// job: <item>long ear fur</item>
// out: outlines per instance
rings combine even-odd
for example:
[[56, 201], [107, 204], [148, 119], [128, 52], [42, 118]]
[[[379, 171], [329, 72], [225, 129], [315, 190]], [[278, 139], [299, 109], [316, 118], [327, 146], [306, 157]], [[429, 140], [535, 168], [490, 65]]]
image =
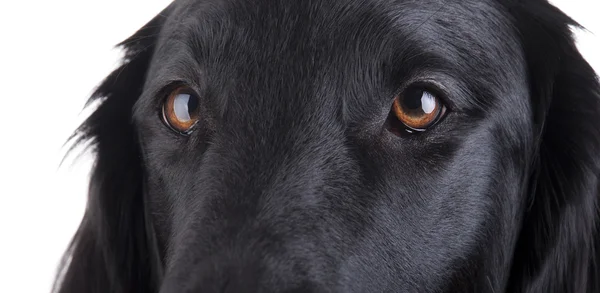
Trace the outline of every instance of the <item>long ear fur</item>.
[[152, 228], [146, 226], [143, 192], [143, 176], [136, 134], [131, 122], [132, 107], [141, 93], [147, 70], [158, 34], [170, 7], [168, 7], [133, 35], [119, 45], [126, 50], [123, 65], [111, 73], [100, 85], [89, 100], [87, 105], [100, 100], [100, 105], [80, 127], [73, 137], [76, 143], [89, 142], [95, 151], [96, 159], [91, 175], [87, 205], [84, 217], [63, 259], [54, 287], [54, 292], [67, 293], [116, 292], [157, 292], [160, 265], [152, 256], [156, 255], [155, 248], [148, 239], [152, 239]]
[[600, 172], [600, 88], [595, 72], [582, 57], [575, 46], [570, 27], [579, 27], [577, 23], [543, 0], [511, 1], [509, 9], [513, 14], [526, 56], [534, 108], [534, 118], [538, 134], [527, 209], [517, 245], [510, 282], [506, 292], [549, 293], [600, 292], [600, 197], [598, 176]]

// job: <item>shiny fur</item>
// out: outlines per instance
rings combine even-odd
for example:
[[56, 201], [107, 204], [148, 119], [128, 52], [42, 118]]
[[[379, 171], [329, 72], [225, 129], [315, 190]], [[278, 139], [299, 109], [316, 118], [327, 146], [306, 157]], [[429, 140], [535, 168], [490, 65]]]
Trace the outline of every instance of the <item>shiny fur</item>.
[[[569, 29], [577, 23], [543, 0], [388, 0], [201, 0], [176, 1], [121, 45], [126, 53], [123, 65], [106, 78], [90, 100], [102, 103], [76, 133], [76, 141], [92, 143], [96, 156], [85, 217], [69, 249], [55, 286], [56, 292], [240, 292], [498, 292], [549, 293], [600, 292], [600, 200], [599, 196], [600, 152], [600, 88], [595, 73], [578, 52]], [[396, 135], [384, 127], [394, 94], [414, 81], [424, 80], [441, 87], [449, 114], [427, 132], [410, 135]], [[160, 119], [160, 105], [174, 83], [185, 83], [201, 94], [201, 122], [189, 137], [173, 133]]]

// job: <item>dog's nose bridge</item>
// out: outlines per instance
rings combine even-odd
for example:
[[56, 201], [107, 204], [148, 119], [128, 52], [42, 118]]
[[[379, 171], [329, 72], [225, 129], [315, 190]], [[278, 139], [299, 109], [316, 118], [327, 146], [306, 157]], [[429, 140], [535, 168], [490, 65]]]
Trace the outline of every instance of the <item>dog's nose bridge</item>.
[[224, 252], [219, 252], [214, 256], [203, 261], [184, 270], [179, 269], [167, 275], [160, 289], [160, 293], [198, 292], [209, 293], [258, 292], [258, 284], [262, 273], [260, 267], [247, 262], [241, 259], [233, 260], [223, 257]]
[[[337, 157], [344, 157], [345, 147], [345, 140], [343, 126], [335, 121], [321, 121], [304, 113], [295, 116], [284, 113], [280, 113], [262, 121], [250, 121], [244, 120], [232, 130], [218, 139], [213, 145], [219, 148], [211, 150], [218, 154], [214, 166], [228, 176], [236, 178], [237, 182], [229, 184], [223, 182], [229, 188], [238, 189], [230, 192], [236, 194], [265, 193], [274, 188], [281, 192], [284, 184], [288, 184], [287, 189], [313, 185], [319, 181], [316, 177], [332, 168], [336, 168], [335, 164], [324, 165], [327, 160], [335, 162]], [[302, 184], [292, 184], [291, 178]], [[308, 176], [313, 177], [308, 180], [302, 180]], [[250, 115], [261, 115], [254, 113]]]
[[[290, 272], [297, 269], [308, 270], [311, 264], [296, 263], [296, 259], [318, 259], [319, 251], [303, 249], [306, 245], [318, 248], [318, 224], [313, 220], [321, 217], [322, 207], [326, 205], [325, 190], [335, 188], [328, 185], [350, 168], [342, 131], [334, 127], [313, 129], [303, 133], [290, 131], [278, 132], [276, 125], [268, 125], [253, 132], [237, 135], [220, 134], [204, 156], [202, 175], [199, 179], [197, 198], [189, 199], [198, 204], [181, 207], [187, 210], [187, 226], [182, 228], [183, 234], [178, 234], [173, 245], [182, 248], [171, 267], [177, 271], [189, 269], [194, 275], [183, 272], [181, 277], [174, 274], [170, 277], [168, 267], [164, 288], [160, 293], [183, 292], [275, 292], [271, 291], [259, 291], [256, 286], [265, 279], [271, 280], [271, 286], [282, 287], [274, 284], [293, 284], [290, 289], [310, 284], [310, 280], [303, 280], [295, 274], [282, 275], [281, 272]], [[200, 280], [182, 289], [177, 280]], [[197, 258], [197, 262], [188, 260], [188, 254]], [[302, 130], [301, 124], [290, 130]], [[303, 239], [297, 235], [307, 235]], [[295, 292], [312, 292], [308, 290]]]
[[274, 247], [263, 247], [267, 244], [255, 242], [244, 245], [224, 245], [207, 257], [200, 259], [183, 255], [173, 261], [171, 268], [166, 275], [160, 289], [160, 293], [200, 292], [205, 293], [219, 293], [223, 292], [232, 293], [279, 292], [313, 292], [319, 282], [308, 277], [305, 272], [309, 270], [310, 262], [303, 262], [299, 260], [307, 257], [300, 255], [289, 255]]

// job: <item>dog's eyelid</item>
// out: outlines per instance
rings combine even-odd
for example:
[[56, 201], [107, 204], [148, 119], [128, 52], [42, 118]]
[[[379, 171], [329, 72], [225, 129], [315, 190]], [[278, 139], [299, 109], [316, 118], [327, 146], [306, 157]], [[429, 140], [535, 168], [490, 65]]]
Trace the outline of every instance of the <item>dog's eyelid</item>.
[[447, 110], [452, 110], [456, 107], [452, 100], [452, 95], [446, 86], [442, 83], [434, 79], [424, 78], [412, 80], [407, 83], [396, 92], [394, 96], [395, 97], [407, 89], [416, 87], [421, 89], [433, 95], [441, 101], [443, 102]]
[[201, 97], [199, 89], [196, 85], [192, 83], [185, 80], [179, 79], [169, 79], [158, 84], [150, 88], [142, 94], [145, 99], [151, 100], [152, 106], [155, 110], [160, 110], [163, 104], [167, 98], [170, 92], [174, 90], [179, 87], [186, 87], [190, 89], [200, 97]]

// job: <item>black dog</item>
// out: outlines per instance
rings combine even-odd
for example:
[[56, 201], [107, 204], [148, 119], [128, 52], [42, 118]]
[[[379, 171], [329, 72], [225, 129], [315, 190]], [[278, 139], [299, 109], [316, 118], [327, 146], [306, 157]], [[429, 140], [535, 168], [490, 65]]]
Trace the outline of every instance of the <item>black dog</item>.
[[464, 292], [600, 292], [600, 88], [594, 72], [577, 51], [569, 27], [577, 24], [544, 0], [417, 1], [413, 0], [207, 0], [174, 2], [122, 45], [127, 52], [124, 64], [107, 77], [90, 100], [102, 102], [77, 133], [77, 142], [92, 141], [98, 158], [92, 174], [87, 212], [67, 254], [57, 281], [56, 292]]

